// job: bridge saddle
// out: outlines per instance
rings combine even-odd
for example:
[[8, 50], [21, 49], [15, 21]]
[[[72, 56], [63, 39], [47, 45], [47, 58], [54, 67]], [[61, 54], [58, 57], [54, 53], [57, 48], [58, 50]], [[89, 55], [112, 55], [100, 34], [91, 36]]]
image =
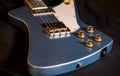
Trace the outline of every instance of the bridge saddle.
[[42, 27], [44, 31], [49, 37], [51, 39], [61, 38], [66, 37], [70, 37], [70, 32], [69, 28], [64, 25], [63, 22], [55, 22], [51, 23], [47, 23], [41, 24]]

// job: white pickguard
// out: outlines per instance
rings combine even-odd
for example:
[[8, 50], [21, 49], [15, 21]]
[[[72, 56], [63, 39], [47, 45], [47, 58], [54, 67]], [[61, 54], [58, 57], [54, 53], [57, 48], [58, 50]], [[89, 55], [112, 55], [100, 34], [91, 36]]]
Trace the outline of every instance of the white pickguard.
[[52, 9], [54, 9], [56, 13], [53, 14], [61, 21], [69, 28], [71, 32], [75, 32], [76, 30], [80, 28], [80, 27], [77, 22], [76, 18], [75, 9], [74, 2], [73, 0], [71, 4], [65, 4], [66, 1], [69, 1], [67, 0], [64, 1], [64, 2], [57, 6]]
[[[59, 5], [52, 8], [55, 12], [56, 13], [52, 12], [53, 13], [50, 12], [46, 13], [42, 13], [32, 14], [35, 16], [45, 15], [50, 14], [54, 14], [57, 18], [58, 20], [63, 22], [70, 30], [72, 32], [74, 32], [80, 28], [80, 27], [77, 22], [76, 18], [75, 7], [74, 2], [75, 1], [71, 0], [70, 4], [66, 4], [66, 2], [70, 1], [68, 0], [64, 0], [64, 2], [63, 2]], [[35, 9], [39, 9], [44, 7], [48, 8], [47, 5], [43, 4], [40, 3], [45, 3], [43, 2], [39, 3], [42, 5], [40, 6], [41, 7], [37, 6], [37, 2], [35, 7], [33, 4], [34, 8]], [[37, 0], [38, 2], [43, 0]], [[29, 1], [28, 4], [29, 6]], [[30, 7], [32, 8], [31, 5]]]

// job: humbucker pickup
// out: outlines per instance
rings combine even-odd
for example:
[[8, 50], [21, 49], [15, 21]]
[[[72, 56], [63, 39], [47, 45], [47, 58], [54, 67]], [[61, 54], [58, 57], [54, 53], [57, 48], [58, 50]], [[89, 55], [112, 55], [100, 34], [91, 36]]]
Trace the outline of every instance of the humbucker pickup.
[[69, 28], [64, 25], [63, 22], [54, 22], [52, 23], [47, 23], [41, 24], [42, 28], [43, 28], [45, 33], [49, 36], [50, 39], [61, 38], [66, 37], [70, 37], [70, 32]]
[[53, 9], [49, 8], [45, 9], [43, 9], [31, 10], [30, 11], [33, 16], [44, 15], [55, 13], [55, 11]]
[[41, 0], [25, 0], [25, 2], [31, 10], [43, 9], [47, 9], [48, 8], [45, 3]]

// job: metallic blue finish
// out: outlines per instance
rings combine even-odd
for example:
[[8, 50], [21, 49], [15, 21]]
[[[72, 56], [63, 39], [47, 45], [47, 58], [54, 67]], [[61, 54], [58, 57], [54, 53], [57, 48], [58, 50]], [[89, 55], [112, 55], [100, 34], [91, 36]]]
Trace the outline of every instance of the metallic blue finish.
[[[94, 62], [100, 58], [100, 50], [99, 52], [89, 57], [82, 60], [80, 60], [76, 62], [66, 65], [58, 67], [52, 68], [47, 69], [49, 68], [46, 69], [34, 69], [34, 70], [33, 72], [33, 67], [31, 71], [35, 74], [32, 75], [39, 76], [47, 76], [56, 75], [68, 72], [73, 71], [81, 68], [76, 68], [77, 64], [81, 64], [79, 63], [83, 64], [83, 68], [84, 67]], [[41, 71], [41, 72], [40, 73], [40, 71]]]
[[[33, 17], [29, 12], [28, 8], [26, 6], [19, 8], [9, 11], [9, 14], [10, 16], [15, 18], [22, 22], [26, 23], [26, 25], [21, 25], [21, 27], [27, 26], [26, 27], [26, 28], [29, 34], [29, 47], [28, 60], [28, 64], [30, 67], [30, 69], [29, 69], [33, 75], [37, 76], [41, 76], [56, 75], [68, 72], [79, 69], [75, 67], [78, 65], [76, 64], [82, 64], [83, 66], [84, 67], [94, 62], [100, 58], [101, 52], [104, 48], [107, 48], [107, 53], [111, 52], [113, 41], [110, 37], [99, 31], [95, 29], [95, 32], [94, 32], [91, 37], [90, 34], [86, 32], [85, 32], [87, 36], [86, 37], [83, 41], [77, 37], [77, 32], [78, 34], [79, 30], [83, 30], [85, 31], [87, 29], [88, 25], [87, 25], [81, 21], [78, 15], [77, 9], [75, 10], [76, 12], [78, 23], [79, 24], [81, 28], [77, 31], [70, 35], [72, 36], [68, 38], [54, 39], [50, 39], [44, 34], [43, 30], [40, 25], [41, 24], [43, 23], [40, 17]], [[89, 48], [85, 46], [85, 42], [89, 39], [92, 39], [94, 42], [94, 46], [93, 48]], [[93, 37], [98, 33], [102, 35], [103, 39], [103, 41], [102, 42], [98, 42], [94, 41]], [[53, 22], [57, 21], [52, 14], [53, 17], [52, 18]], [[49, 17], [49, 15], [45, 16], [48, 17]], [[19, 26], [18, 24], [17, 26]]]
[[111, 50], [113, 45], [113, 41], [112, 44], [111, 42], [107, 48], [107, 55]]

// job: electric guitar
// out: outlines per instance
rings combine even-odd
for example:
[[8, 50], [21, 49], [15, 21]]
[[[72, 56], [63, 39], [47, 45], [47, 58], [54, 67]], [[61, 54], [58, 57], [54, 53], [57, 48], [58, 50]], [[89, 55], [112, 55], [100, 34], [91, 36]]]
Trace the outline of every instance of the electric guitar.
[[9, 17], [9, 21], [27, 32], [29, 36], [29, 48], [27, 61], [29, 66], [29, 70], [33, 76], [40, 76], [57, 75], [76, 70], [84, 67], [98, 60], [110, 52], [112, 48], [113, 41], [110, 37], [99, 31], [92, 26], [86, 24], [80, 20], [79, 16], [75, 2], [75, 0], [61, 0], [61, 2], [57, 3], [57, 5], [50, 7], [52, 6], [48, 6], [41, 0], [25, 0], [25, 6], [15, 9], [9, 11], [8, 13]]

